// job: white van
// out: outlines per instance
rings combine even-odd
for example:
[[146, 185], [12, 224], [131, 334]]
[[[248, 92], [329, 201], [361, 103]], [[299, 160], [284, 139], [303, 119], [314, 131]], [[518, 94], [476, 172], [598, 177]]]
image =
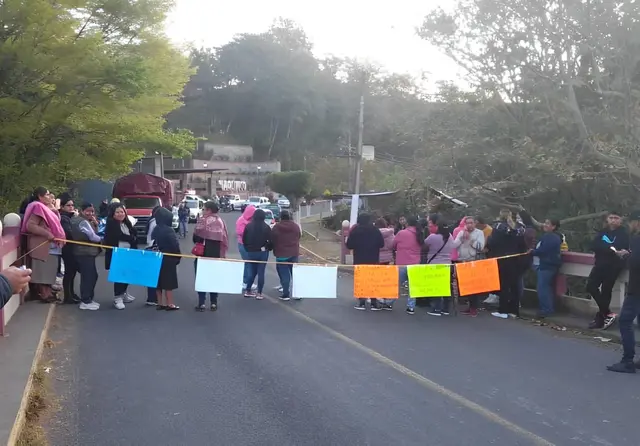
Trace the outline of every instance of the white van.
[[189, 223], [195, 222], [203, 215], [203, 211], [205, 200], [197, 196], [188, 195], [182, 201], [189, 210]]

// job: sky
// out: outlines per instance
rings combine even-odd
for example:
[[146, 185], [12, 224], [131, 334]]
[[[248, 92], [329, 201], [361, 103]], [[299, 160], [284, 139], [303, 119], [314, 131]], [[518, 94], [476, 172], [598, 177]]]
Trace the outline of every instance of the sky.
[[392, 2], [379, 2], [377, 8], [374, 2], [362, 0], [324, 0], [317, 2], [294, 0], [240, 0], [222, 1], [200, 0], [176, 0], [176, 8], [169, 16], [166, 28], [169, 37], [178, 44], [193, 44], [197, 46], [214, 47], [228, 43], [236, 34], [264, 32], [279, 17], [290, 19], [302, 27], [313, 44], [315, 56], [333, 55], [374, 62], [390, 72], [407, 73], [419, 79], [425, 72], [428, 86], [432, 86], [438, 80], [460, 81], [462, 73], [452, 61], [416, 35], [415, 28], [421, 24], [424, 17], [435, 7], [451, 4], [452, 0], [396, 0]]

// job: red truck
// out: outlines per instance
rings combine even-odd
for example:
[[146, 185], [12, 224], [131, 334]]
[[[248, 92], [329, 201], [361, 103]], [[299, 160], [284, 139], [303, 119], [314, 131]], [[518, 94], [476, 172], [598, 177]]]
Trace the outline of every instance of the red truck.
[[[113, 187], [112, 196], [119, 199], [125, 206], [129, 215], [135, 218], [136, 222], [135, 226], [140, 239], [146, 239], [147, 233], [147, 226], [153, 209], [157, 206], [161, 206], [171, 209], [173, 204], [174, 194], [172, 182], [164, 178], [155, 175], [143, 173], [132, 173], [116, 180]], [[172, 227], [177, 231], [179, 226], [177, 215], [174, 215]]]

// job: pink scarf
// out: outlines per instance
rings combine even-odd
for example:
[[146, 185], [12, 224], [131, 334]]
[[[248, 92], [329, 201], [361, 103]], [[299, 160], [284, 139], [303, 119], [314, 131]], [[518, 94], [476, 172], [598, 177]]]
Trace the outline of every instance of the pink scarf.
[[31, 215], [35, 215], [43, 219], [48, 228], [56, 239], [66, 239], [65, 233], [61, 225], [60, 220], [56, 213], [39, 201], [34, 201], [27, 206], [22, 224], [21, 232], [27, 233], [27, 225]]
[[222, 218], [217, 215], [208, 215], [210, 216], [205, 216], [199, 219], [196, 225], [195, 232], [196, 235], [206, 240], [218, 241], [221, 242], [221, 256], [225, 257], [229, 245], [228, 238], [228, 232], [225, 224]]

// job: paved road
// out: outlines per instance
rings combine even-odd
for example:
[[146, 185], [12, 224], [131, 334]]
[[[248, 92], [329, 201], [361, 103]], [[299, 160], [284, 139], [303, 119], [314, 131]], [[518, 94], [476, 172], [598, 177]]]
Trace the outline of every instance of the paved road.
[[[353, 311], [349, 276], [340, 279], [338, 300], [293, 302], [257, 301], [235, 296], [221, 296], [219, 312], [194, 313], [193, 264], [187, 259], [180, 266], [179, 312], [158, 312], [137, 302], [120, 311], [110, 308], [110, 287], [102, 275], [99, 296], [104, 308], [97, 312], [81, 312], [75, 307], [59, 307], [51, 336], [57, 346], [51, 350], [53, 384], [60, 398], [60, 409], [48, 424], [52, 445], [225, 445], [233, 446], [436, 445], [620, 445], [637, 443], [638, 377], [606, 373], [604, 366], [619, 357], [612, 348], [517, 321], [487, 318], [432, 318], [423, 313], [410, 318], [401, 311], [372, 313]], [[277, 284], [276, 274], [270, 267], [267, 282], [269, 291]], [[238, 214], [225, 215], [231, 224]], [[135, 290], [141, 301], [144, 291]]]

